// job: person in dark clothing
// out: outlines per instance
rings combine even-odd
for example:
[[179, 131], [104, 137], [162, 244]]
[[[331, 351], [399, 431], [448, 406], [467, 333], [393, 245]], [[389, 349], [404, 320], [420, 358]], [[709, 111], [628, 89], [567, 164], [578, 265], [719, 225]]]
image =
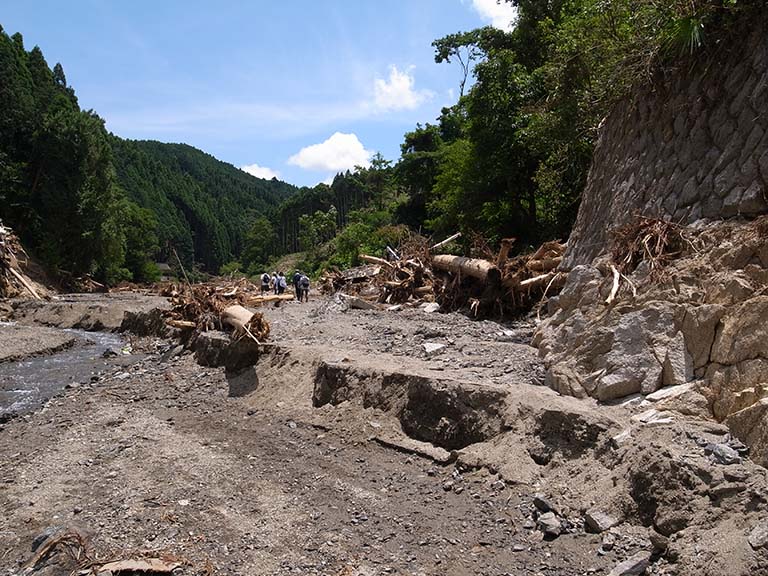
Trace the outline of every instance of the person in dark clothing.
[[296, 300], [301, 300], [301, 293], [299, 283], [302, 275], [300, 271], [296, 270], [292, 278], [292, 282], [294, 287]]
[[307, 276], [302, 274], [299, 280], [299, 289], [300, 293], [299, 298], [300, 302], [308, 302], [308, 296], [310, 288], [310, 281]]

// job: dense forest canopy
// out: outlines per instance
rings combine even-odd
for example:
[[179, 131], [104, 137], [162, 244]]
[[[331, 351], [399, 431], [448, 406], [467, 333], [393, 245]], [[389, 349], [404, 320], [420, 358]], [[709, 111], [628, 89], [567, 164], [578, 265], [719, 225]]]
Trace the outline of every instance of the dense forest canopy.
[[92, 111], [82, 111], [59, 63], [51, 70], [38, 47], [26, 51], [21, 34], [0, 34], [0, 218], [15, 228], [40, 258], [52, 268], [76, 275], [90, 273], [111, 282], [123, 279], [147, 280], [156, 276], [152, 261], [169, 259], [174, 248], [186, 266], [195, 263], [208, 272], [241, 270], [255, 275], [284, 253], [303, 251], [306, 270], [356, 264], [359, 252], [379, 252], [414, 232], [444, 236], [460, 230], [467, 244], [477, 235], [492, 244], [505, 237], [517, 237], [517, 250], [549, 238], [567, 238], [587, 176], [599, 124], [613, 103], [637, 83], [654, 83], [669, 69], [689, 65], [703, 54], [716, 54], [720, 36], [738, 32], [738, 25], [763, 4], [754, 0], [510, 0], [518, 9], [518, 18], [512, 33], [488, 27], [451, 34], [433, 42], [436, 64], [457, 66], [459, 99], [433, 122], [419, 124], [403, 136], [400, 157], [391, 162], [376, 154], [366, 166], [338, 174], [331, 184], [299, 189], [279, 181], [257, 179], [188, 145], [125, 140], [107, 133], [102, 120]]

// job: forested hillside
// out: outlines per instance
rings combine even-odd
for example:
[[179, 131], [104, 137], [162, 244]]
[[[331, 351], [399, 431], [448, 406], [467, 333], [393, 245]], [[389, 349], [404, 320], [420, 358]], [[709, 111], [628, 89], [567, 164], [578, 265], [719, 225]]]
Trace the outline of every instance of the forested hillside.
[[296, 187], [276, 180], [270, 181], [256, 178], [193, 147], [182, 144], [167, 144], [151, 141], [131, 141], [114, 137], [111, 139], [118, 182], [132, 201], [153, 211], [159, 221], [160, 258], [169, 258], [169, 246], [174, 246], [185, 263], [199, 262], [207, 270], [216, 272], [222, 265], [241, 253], [247, 231], [259, 217], [274, 219], [278, 205], [296, 191]]
[[39, 47], [26, 51], [21, 34], [8, 35], [0, 29], [0, 219], [15, 229], [32, 252], [55, 272], [72, 278], [88, 273], [110, 283], [125, 279], [150, 280], [158, 275], [153, 260], [169, 258], [172, 246], [186, 264], [199, 263], [203, 269], [214, 272], [241, 252], [246, 232], [259, 217], [275, 218], [279, 204], [296, 190], [286, 183], [256, 178], [187, 145], [123, 140], [107, 132], [102, 119], [92, 111], [81, 111], [73, 88], [68, 85], [61, 64], [49, 67]]

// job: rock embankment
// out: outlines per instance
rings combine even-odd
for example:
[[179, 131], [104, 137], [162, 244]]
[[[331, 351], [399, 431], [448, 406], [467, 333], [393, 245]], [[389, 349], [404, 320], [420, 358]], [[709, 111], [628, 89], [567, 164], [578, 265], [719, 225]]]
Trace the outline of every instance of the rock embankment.
[[[768, 436], [765, 423], [768, 412], [768, 229], [768, 217], [751, 222], [725, 222], [705, 224], [685, 231], [691, 245], [663, 272], [661, 279], [653, 279], [643, 264], [622, 283], [624, 290], [612, 304], [605, 303], [614, 280], [608, 259], [574, 268], [561, 295], [550, 303], [553, 314], [542, 323], [533, 339], [547, 367], [546, 384], [561, 393], [578, 397], [590, 396], [605, 402], [637, 394], [650, 395], [655, 407], [725, 422], [740, 439], [751, 446], [753, 459], [762, 464], [768, 463]], [[663, 394], [656, 391], [667, 386], [676, 386]]]

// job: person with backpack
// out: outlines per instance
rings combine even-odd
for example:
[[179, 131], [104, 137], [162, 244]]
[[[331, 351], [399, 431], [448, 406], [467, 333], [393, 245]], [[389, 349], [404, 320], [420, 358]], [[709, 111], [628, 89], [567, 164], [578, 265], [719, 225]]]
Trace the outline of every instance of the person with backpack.
[[283, 294], [287, 286], [286, 278], [282, 272], [278, 272], [278, 293], [279, 295]]
[[273, 290], [275, 295], [279, 294], [278, 293], [279, 285], [278, 275], [276, 271], [274, 271], [271, 278]]
[[301, 302], [308, 302], [308, 296], [310, 288], [310, 280], [306, 275], [302, 274], [299, 280], [299, 289], [300, 293], [299, 300]]
[[296, 270], [292, 278], [292, 282], [294, 287], [295, 292], [295, 296], [297, 300], [301, 301], [301, 293], [299, 283], [302, 275], [299, 270]]
[[269, 292], [270, 288], [270, 275], [265, 271], [261, 276], [261, 294], [264, 295]]

